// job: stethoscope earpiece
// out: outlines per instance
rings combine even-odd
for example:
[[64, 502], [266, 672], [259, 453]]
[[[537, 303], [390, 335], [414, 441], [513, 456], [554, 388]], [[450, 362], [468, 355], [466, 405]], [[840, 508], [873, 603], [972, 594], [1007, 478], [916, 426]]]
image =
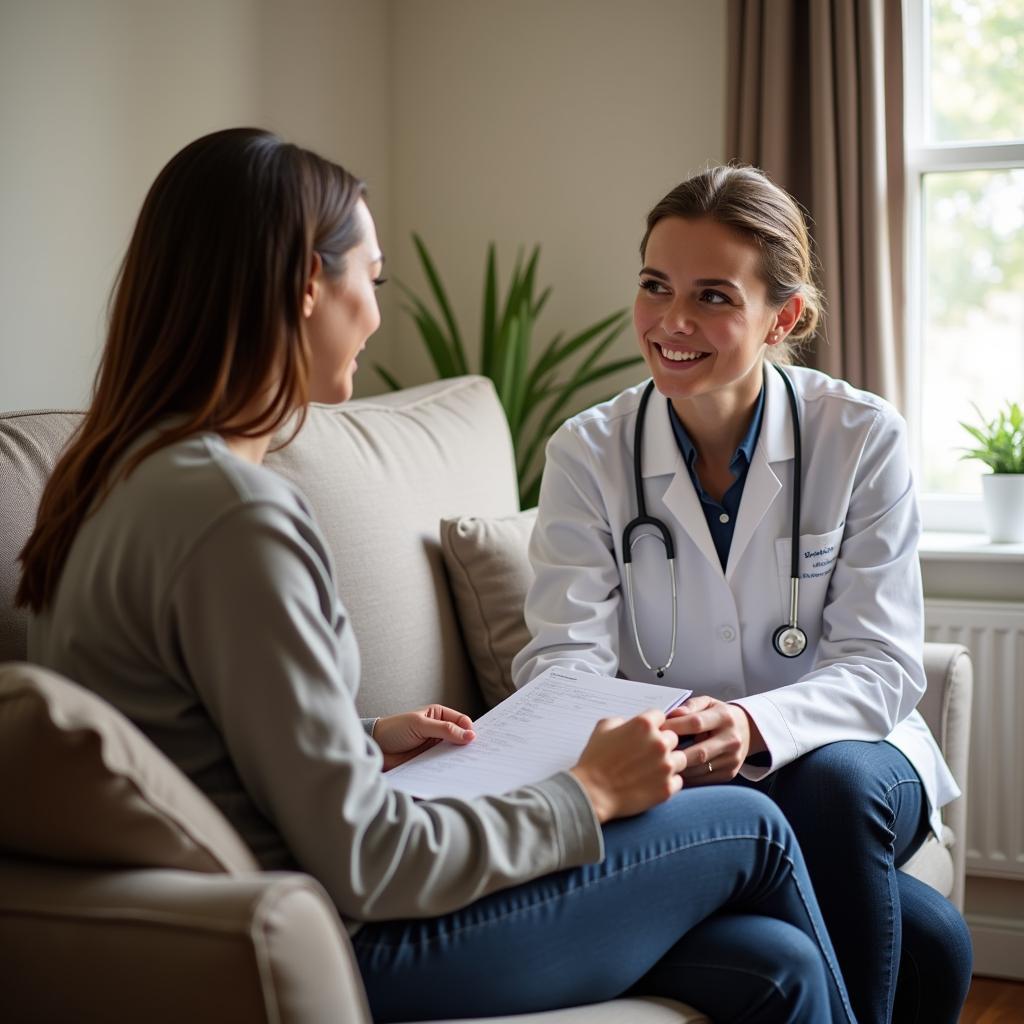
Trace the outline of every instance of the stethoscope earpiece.
[[[646, 407], [655, 386], [652, 379], [642, 395], [638, 410], [634, 438], [634, 478], [638, 515], [624, 527], [622, 541], [627, 599], [635, 645], [642, 661], [648, 671], [655, 671], [658, 678], [663, 678], [675, 658], [677, 625], [677, 598], [674, 570], [674, 550], [670, 531], [662, 521], [647, 514], [643, 490], [641, 466], [643, 431]], [[655, 669], [645, 655], [638, 635], [632, 580], [632, 548], [644, 536], [653, 536], [662, 541], [665, 547], [672, 588], [672, 633], [668, 658], [663, 666]], [[786, 658], [795, 658], [803, 653], [808, 643], [806, 633], [798, 626], [799, 554], [799, 531], [801, 516], [802, 455], [799, 410], [794, 387], [788, 375], [776, 364], [776, 369], [784, 381], [791, 411], [794, 448], [793, 500], [791, 524], [791, 567], [790, 620], [773, 632], [772, 646], [779, 655]], [[652, 527], [658, 533], [633, 536], [634, 530], [642, 526]]]

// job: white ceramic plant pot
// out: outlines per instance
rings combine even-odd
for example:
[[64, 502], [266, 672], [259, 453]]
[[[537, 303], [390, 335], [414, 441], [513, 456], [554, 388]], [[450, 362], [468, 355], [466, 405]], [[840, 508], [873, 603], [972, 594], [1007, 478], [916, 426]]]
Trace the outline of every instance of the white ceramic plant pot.
[[984, 505], [989, 537], [994, 542], [1024, 542], [1024, 474], [997, 474], [993, 473], [982, 476]]

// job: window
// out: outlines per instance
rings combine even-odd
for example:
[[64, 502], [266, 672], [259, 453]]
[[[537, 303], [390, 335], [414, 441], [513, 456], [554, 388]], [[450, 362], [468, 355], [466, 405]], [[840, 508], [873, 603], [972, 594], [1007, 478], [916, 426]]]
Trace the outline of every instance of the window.
[[960, 450], [970, 441], [959, 421], [977, 421], [976, 405], [990, 419], [1009, 400], [1024, 401], [1024, 0], [906, 0], [906, 122], [908, 205], [908, 341], [911, 434], [918, 456], [918, 482], [927, 529], [982, 529], [978, 462], [959, 460]]

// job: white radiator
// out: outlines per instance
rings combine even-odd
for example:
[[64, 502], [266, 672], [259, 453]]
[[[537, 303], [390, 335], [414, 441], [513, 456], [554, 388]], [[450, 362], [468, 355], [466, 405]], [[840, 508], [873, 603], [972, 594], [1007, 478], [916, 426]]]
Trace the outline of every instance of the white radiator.
[[970, 650], [974, 668], [974, 682], [968, 788], [969, 793], [966, 853], [968, 874], [1024, 880], [1024, 604], [1012, 603], [929, 599], [925, 601], [926, 640], [960, 643]]

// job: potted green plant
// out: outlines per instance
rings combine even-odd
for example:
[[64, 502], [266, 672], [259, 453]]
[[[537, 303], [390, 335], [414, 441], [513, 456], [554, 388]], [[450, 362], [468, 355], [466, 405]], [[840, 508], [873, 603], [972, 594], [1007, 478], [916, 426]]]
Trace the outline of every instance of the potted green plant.
[[995, 542], [1024, 542], [1024, 412], [1019, 404], [1008, 401], [1005, 410], [1000, 411], [994, 419], [987, 421], [975, 405], [982, 426], [960, 422], [977, 443], [977, 447], [966, 449], [962, 458], [980, 460], [992, 470], [982, 477], [984, 506], [990, 539]]
[[[413, 242], [440, 316], [436, 316], [410, 288], [398, 282], [409, 303], [402, 308], [413, 318], [439, 378], [478, 372], [492, 379], [508, 420], [516, 454], [521, 506], [528, 509], [538, 502], [544, 446], [556, 426], [583, 408], [580, 392], [591, 385], [642, 362], [640, 355], [602, 362], [602, 357], [629, 322], [626, 310], [618, 310], [567, 338], [562, 331], [554, 335], [537, 355], [532, 349], [537, 321], [552, 290], [549, 286], [538, 292], [536, 273], [541, 248], [535, 245], [525, 262], [520, 251], [502, 302], [499, 292], [495, 244], [488, 246], [483, 292], [482, 321], [478, 357], [472, 367], [443, 283], [422, 239], [413, 233]], [[393, 375], [376, 363], [374, 367], [391, 389], [402, 387]]]

